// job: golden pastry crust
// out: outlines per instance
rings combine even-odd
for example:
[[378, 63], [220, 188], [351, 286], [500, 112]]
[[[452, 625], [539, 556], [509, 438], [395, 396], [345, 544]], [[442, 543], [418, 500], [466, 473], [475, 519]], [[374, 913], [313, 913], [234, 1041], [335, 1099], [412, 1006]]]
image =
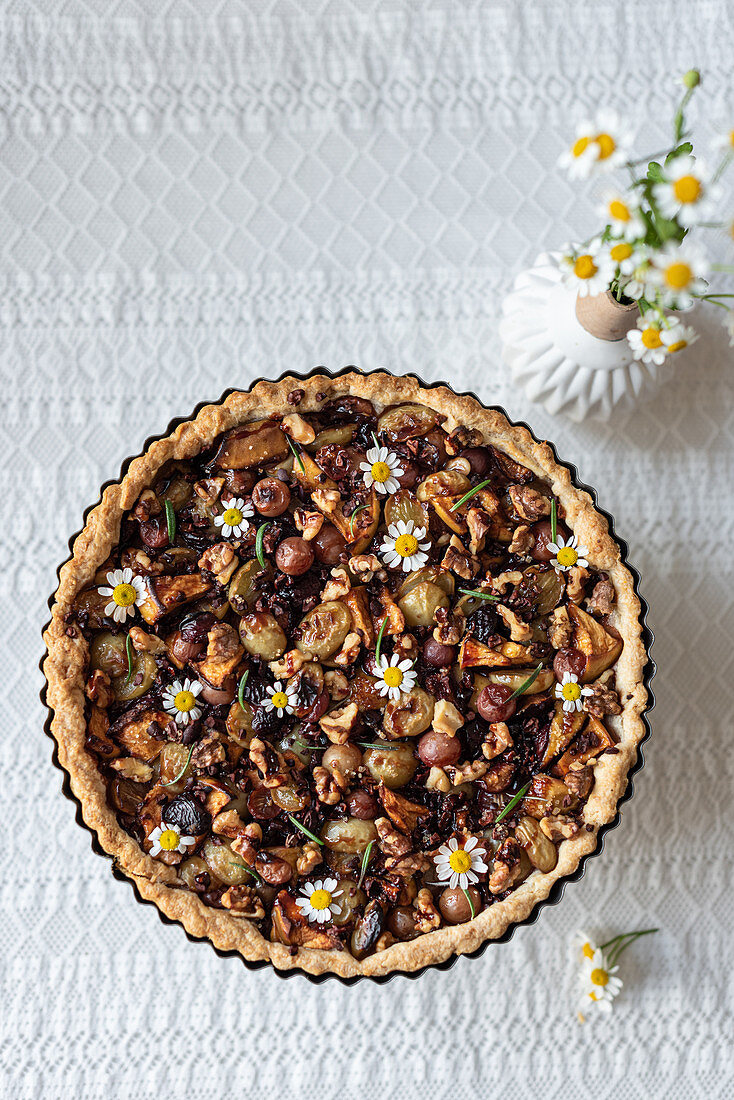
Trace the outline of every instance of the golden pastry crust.
[[[333, 378], [322, 373], [306, 378], [291, 375], [277, 382], [259, 381], [249, 392], [232, 392], [221, 403], [203, 406], [193, 419], [182, 423], [168, 436], [154, 442], [130, 464], [123, 479], [105, 489], [100, 503], [89, 512], [84, 529], [74, 542], [72, 556], [61, 569], [50, 623], [43, 636], [49, 653], [43, 666], [48, 683], [47, 702], [52, 712], [51, 731], [57, 743], [59, 763], [68, 774], [72, 792], [80, 804], [83, 820], [122, 872], [136, 883], [139, 893], [195, 937], [208, 938], [219, 950], [239, 952], [247, 961], [269, 960], [280, 970], [300, 969], [314, 975], [330, 973], [346, 978], [413, 971], [477, 949], [483, 942], [500, 937], [511, 925], [527, 918], [536, 904], [547, 897], [555, 882], [574, 871], [583, 857], [596, 847], [598, 829], [613, 819], [647, 728], [641, 718], [648, 702], [642, 676], [648, 660], [632, 574], [621, 560], [620, 550], [588, 493], [573, 486], [569, 469], [558, 463], [550, 445], [536, 441], [526, 428], [514, 425], [499, 411], [484, 408], [473, 397], [457, 395], [442, 384], [426, 388], [415, 378], [351, 371]], [[86, 728], [84, 686], [87, 644], [81, 634], [67, 636], [65, 619], [81, 589], [89, 583], [118, 541], [121, 519], [167, 460], [193, 458], [222, 432], [248, 420], [288, 410], [288, 394], [296, 388], [304, 392], [297, 411], [316, 411], [326, 399], [350, 393], [371, 400], [378, 409], [395, 403], [420, 402], [445, 416], [447, 431], [460, 425], [481, 430], [485, 439], [548, 482], [565, 509], [568, 524], [586, 548], [592, 565], [608, 574], [617, 593], [612, 622], [626, 643], [616, 666], [616, 684], [624, 709], [611, 723], [619, 740], [617, 753], [602, 756], [595, 769], [595, 784], [584, 811], [587, 830], [560, 844], [558, 864], [550, 873], [535, 872], [510, 895], [489, 907], [468, 923], [441, 928], [408, 942], [400, 942], [360, 962], [347, 952], [298, 949], [267, 941], [248, 920], [205, 905], [194, 893], [175, 887], [176, 871], [149, 857], [118, 823], [114, 812], [107, 804], [105, 783], [93, 757], [85, 749]]]

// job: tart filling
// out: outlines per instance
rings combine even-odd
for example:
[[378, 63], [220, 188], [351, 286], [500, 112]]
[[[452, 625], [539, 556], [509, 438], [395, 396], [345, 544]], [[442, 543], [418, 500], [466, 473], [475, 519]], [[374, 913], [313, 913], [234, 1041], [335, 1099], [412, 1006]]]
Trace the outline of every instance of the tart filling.
[[118, 541], [64, 617], [65, 635], [85, 642], [86, 747], [103, 779], [108, 806], [131, 841], [165, 871], [167, 887], [190, 892], [205, 909], [250, 923], [265, 941], [290, 949], [346, 953], [360, 962], [448, 927], [471, 924], [533, 877], [556, 871], [561, 845], [596, 829], [586, 810], [601, 762], [620, 753], [623, 705], [615, 674], [626, 643], [620, 634], [615, 582], [573, 530], [564, 502], [538, 473], [509, 455], [478, 428], [464, 426], [424, 403], [383, 405], [350, 393], [301, 404], [304, 391], [293, 389], [277, 413], [237, 425], [214, 438], [199, 454], [166, 462], [122, 514]]

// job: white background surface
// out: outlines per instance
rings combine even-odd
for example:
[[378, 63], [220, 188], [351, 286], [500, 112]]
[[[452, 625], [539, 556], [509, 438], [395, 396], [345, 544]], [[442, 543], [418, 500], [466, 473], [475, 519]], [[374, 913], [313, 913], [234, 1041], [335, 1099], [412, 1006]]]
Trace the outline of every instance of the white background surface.
[[[3, 1097], [393, 1096], [732, 1097], [732, 642], [733, 357], [714, 311], [696, 318], [705, 335], [653, 403], [619, 416], [608, 426], [575, 426], [530, 407], [503, 374], [496, 331], [503, 290], [538, 251], [594, 229], [592, 189], [569, 185], [554, 165], [578, 112], [613, 98], [637, 128], [643, 149], [667, 140], [674, 76], [697, 63], [706, 75], [693, 112], [702, 152], [716, 128], [733, 122], [734, 13], [726, 0], [433, 3], [160, 2], [149, 0], [4, 0], [0, 30], [0, 364], [4, 410], [0, 430], [3, 513], [0, 589], [4, 717], [0, 745], [5, 834], [0, 923], [3, 944], [0, 1091]], [[68, 536], [126, 455], [199, 401], [261, 374], [351, 363], [444, 378], [524, 417], [597, 487], [641, 569], [657, 635], [657, 710], [636, 797], [584, 880], [515, 939], [445, 973], [350, 989], [248, 971], [164, 925], [109, 874], [60, 791], [38, 697], [41, 623]], [[609, 1021], [576, 1023], [568, 942], [577, 926], [608, 934], [653, 924], [662, 930], [624, 959], [625, 989]]]

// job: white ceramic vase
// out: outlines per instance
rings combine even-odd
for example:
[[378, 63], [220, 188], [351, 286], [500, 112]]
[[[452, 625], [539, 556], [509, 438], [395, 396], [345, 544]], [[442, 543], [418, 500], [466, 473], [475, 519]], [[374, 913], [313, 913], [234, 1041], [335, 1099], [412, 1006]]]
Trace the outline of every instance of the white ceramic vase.
[[558, 254], [542, 253], [532, 268], [519, 275], [504, 302], [500, 333], [503, 343], [503, 359], [531, 399], [542, 404], [551, 414], [564, 413], [577, 422], [587, 418], [607, 420], [616, 405], [636, 399], [659, 384], [661, 367], [634, 361], [625, 333], [636, 324], [638, 313], [637, 305], [623, 306], [608, 292], [592, 297], [580, 298], [564, 284], [557, 262]]

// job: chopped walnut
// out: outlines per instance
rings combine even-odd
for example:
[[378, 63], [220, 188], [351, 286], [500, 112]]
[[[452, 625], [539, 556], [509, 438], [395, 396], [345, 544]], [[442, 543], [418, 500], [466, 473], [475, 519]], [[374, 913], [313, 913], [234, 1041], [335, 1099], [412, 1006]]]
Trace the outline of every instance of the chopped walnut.
[[264, 787], [271, 789], [282, 786], [286, 780], [285, 772], [286, 766], [284, 758], [267, 743], [255, 736], [250, 743], [249, 750], [249, 759], [258, 771]]
[[256, 823], [250, 823], [235, 837], [231, 839], [231, 848], [248, 866], [253, 867], [257, 856], [258, 848], [262, 840], [262, 828]]
[[331, 577], [327, 582], [321, 594], [321, 602], [335, 601], [347, 595], [351, 589], [351, 583], [345, 567], [336, 567], [331, 570]]
[[509, 485], [507, 492], [511, 499], [516, 512], [521, 518], [529, 523], [533, 523], [545, 516], [551, 515], [551, 503], [549, 499], [534, 489], [526, 485]]
[[150, 781], [153, 775], [153, 769], [150, 765], [131, 757], [114, 759], [110, 764], [112, 768], [125, 778], [141, 783], [145, 783]]
[[332, 774], [325, 767], [318, 766], [313, 769], [313, 776], [317, 797], [320, 802], [326, 805], [335, 805], [342, 799], [342, 791], [339, 785], [337, 776]]
[[433, 638], [442, 645], [450, 646], [457, 645], [461, 639], [466, 625], [466, 619], [464, 615], [452, 613], [448, 608], [438, 607], [435, 613], [435, 618], [437, 625], [433, 630]]
[[276, 680], [289, 679], [297, 674], [309, 661], [309, 657], [299, 650], [294, 649], [287, 652], [280, 658], [269, 663], [269, 667]]
[[567, 607], [562, 606], [555, 609], [550, 616], [548, 628], [548, 637], [550, 645], [555, 649], [559, 650], [569, 647], [573, 638], [574, 628], [569, 616]]
[[375, 946], [375, 952], [380, 953], [392, 946], [397, 942], [389, 931], [385, 931], [379, 936]]
[[120, 564], [122, 568], [128, 567], [133, 569], [133, 572], [148, 575], [159, 574], [164, 571], [164, 563], [152, 561], [148, 554], [143, 550], [130, 547], [122, 552]]
[[482, 753], [487, 760], [491, 760], [500, 755], [513, 745], [513, 740], [506, 722], [498, 722], [490, 724], [489, 730], [482, 745]]
[[147, 652], [153, 654], [160, 654], [166, 651], [166, 647], [164, 641], [155, 635], [149, 634], [136, 625], [130, 628], [129, 634], [133, 648], [139, 652]]
[[336, 490], [319, 488], [314, 490], [311, 495], [314, 504], [325, 514], [330, 514], [334, 512], [341, 499], [340, 493]]
[[577, 834], [580, 829], [580, 825], [573, 818], [563, 815], [549, 815], [541, 819], [539, 823], [542, 831], [552, 842], [558, 842], [564, 839], [569, 839]]
[[471, 506], [468, 511], [466, 517], [470, 538], [470, 550], [472, 554], [476, 554], [484, 549], [487, 534], [491, 531], [493, 523], [492, 518], [484, 509], [475, 506]]
[[335, 664], [341, 667], [347, 667], [355, 663], [359, 655], [361, 647], [361, 636], [355, 632], [350, 632], [345, 639], [341, 649], [333, 658]]
[[448, 793], [451, 788], [451, 782], [445, 771], [441, 768], [437, 766], [432, 766], [425, 782], [426, 789], [431, 790], [437, 790], [443, 793]]
[[411, 852], [412, 846], [408, 837], [394, 827], [388, 818], [381, 817], [376, 819], [375, 824], [379, 839], [378, 843], [381, 850], [387, 855], [392, 857], [401, 858]]
[[458, 729], [464, 725], [465, 720], [454, 704], [449, 701], [444, 699], [439, 699], [435, 705], [432, 726], [435, 731], [454, 737]]
[[230, 546], [224, 542], [209, 546], [197, 563], [200, 569], [207, 570], [213, 574], [219, 583], [223, 585], [228, 583], [239, 564], [239, 560]]
[[569, 791], [576, 796], [581, 799], [587, 798], [594, 784], [594, 772], [592, 767], [588, 766], [580, 766], [582, 767], [571, 768], [564, 777], [564, 782]]
[[493, 894], [501, 893], [513, 886], [525, 871], [527, 857], [523, 860], [524, 850], [513, 837], [508, 837], [496, 852], [493, 866], [487, 883], [489, 891]]
[[314, 841], [308, 841], [303, 847], [297, 860], [296, 867], [298, 875], [302, 877], [307, 877], [315, 867], [321, 863], [323, 858], [320, 848]]
[[300, 531], [305, 541], [311, 541], [319, 534], [324, 522], [324, 517], [322, 513], [317, 511], [311, 511], [301, 508], [296, 508], [294, 512], [294, 520], [296, 528]]
[[104, 672], [100, 670], [94, 670], [90, 676], [86, 684], [85, 693], [88, 699], [92, 702], [96, 702], [100, 708], [105, 709], [109, 706], [114, 697], [111, 687], [111, 681], [109, 676]]
[[610, 580], [604, 578], [596, 582], [591, 595], [586, 602], [587, 609], [593, 614], [601, 616], [607, 615], [612, 611], [616, 601], [616, 592], [614, 586]]
[[459, 426], [451, 432], [446, 443], [446, 449], [448, 453], [454, 455], [464, 450], [484, 445], [484, 438], [481, 432], [476, 429], [472, 429], [465, 426]]
[[395, 639], [395, 652], [398, 652], [401, 660], [406, 659], [414, 660], [417, 657], [419, 648], [417, 640], [414, 635], [407, 633], [399, 636]]
[[529, 526], [525, 525], [520, 525], [514, 531], [509, 547], [510, 554], [524, 555], [534, 546], [535, 540], [534, 536]]
[[349, 693], [349, 682], [343, 672], [335, 670], [329, 670], [324, 675], [324, 682], [331, 699], [335, 701], [342, 701]]
[[[212, 832], [218, 835], [221, 835], [231, 839], [242, 834], [245, 828], [245, 824], [235, 808], [220, 813], [213, 819], [212, 826]], [[260, 840], [262, 837], [262, 829], [258, 826]]]
[[281, 421], [281, 427], [284, 432], [297, 442], [303, 445], [307, 445], [314, 442], [316, 436], [314, 428], [297, 413], [293, 413], [283, 417]]
[[359, 720], [359, 709], [356, 703], [352, 702], [342, 707], [337, 708], [326, 714], [319, 721], [319, 727], [333, 744], [345, 744], [356, 727]]
[[617, 715], [623, 711], [618, 693], [614, 690], [607, 687], [601, 680], [597, 681], [589, 685], [594, 694], [582, 697], [582, 709], [594, 717], [600, 719], [608, 714]]
[[350, 558], [348, 564], [351, 571], [362, 581], [366, 584], [370, 582], [375, 574], [383, 574], [385, 573], [378, 558], [373, 554], [361, 554]]
[[587, 569], [579, 566], [573, 566], [566, 571], [566, 593], [569, 599], [576, 604], [580, 604], [585, 596], [585, 585], [588, 580], [590, 575]]
[[522, 621], [518, 617], [513, 611], [502, 604], [498, 603], [496, 606], [496, 610], [510, 631], [510, 637], [511, 641], [525, 644], [531, 641], [532, 637], [532, 631], [530, 625]]
[[492, 587], [501, 594], [505, 594], [508, 588], [513, 587], [521, 583], [523, 579], [523, 575], [521, 571], [517, 570], [509, 570], [501, 573], [492, 581]]
[[222, 763], [226, 756], [225, 750], [217, 735], [213, 733], [206, 736], [195, 745], [191, 757], [191, 765], [196, 770], [204, 770], [213, 765]]
[[441, 917], [434, 903], [430, 890], [424, 887], [419, 891], [413, 903], [416, 913], [414, 920], [416, 930], [421, 933], [426, 933], [438, 928], [441, 923]]
[[201, 479], [194, 484], [194, 491], [206, 504], [214, 504], [218, 498], [225, 483], [225, 479], [221, 477]]
[[441, 564], [442, 568], [455, 573], [465, 580], [469, 580], [478, 574], [481, 567], [479, 560], [465, 549], [458, 537], [454, 535], [450, 540], [448, 547]]
[[235, 916], [256, 920], [264, 919], [265, 909], [259, 896], [251, 887], [244, 885], [235, 885], [228, 888], [221, 896], [221, 904]]
[[[394, 636], [404, 633], [405, 627], [405, 618], [403, 613], [400, 609], [389, 591], [386, 587], [381, 587], [379, 594], [379, 599], [387, 615], [388, 621], [386, 629], [387, 634]], [[379, 629], [378, 622], [381, 627], [381, 619], [374, 625]]]
[[147, 521], [151, 517], [161, 513], [161, 505], [154, 491], [150, 489], [145, 489], [141, 494], [133, 509], [133, 514], [138, 521], [143, 522]]
[[466, 782], [471, 782], [484, 776], [488, 770], [488, 764], [483, 761], [464, 762], [459, 765], [446, 765], [445, 770], [451, 778], [454, 785], [457, 786]]

